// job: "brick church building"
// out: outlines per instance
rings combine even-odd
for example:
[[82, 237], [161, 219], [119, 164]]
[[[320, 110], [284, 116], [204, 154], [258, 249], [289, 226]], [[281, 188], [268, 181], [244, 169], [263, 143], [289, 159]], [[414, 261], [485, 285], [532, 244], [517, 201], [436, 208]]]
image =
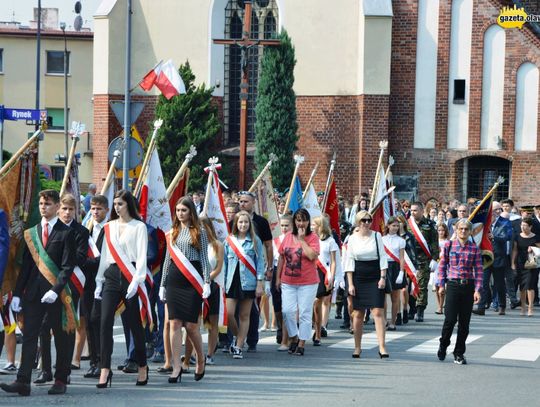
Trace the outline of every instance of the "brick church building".
[[[492, 0], [342, 0], [335, 2], [324, 0], [253, 0], [252, 35], [257, 38], [269, 38], [283, 27], [289, 32], [296, 50], [295, 86], [299, 132], [298, 152], [307, 158], [300, 170], [304, 183], [316, 162], [321, 162], [314, 186], [322, 190], [333, 151], [337, 153], [336, 180], [340, 194], [349, 197], [371, 188], [379, 153], [379, 141], [388, 139], [388, 152], [395, 160], [393, 171], [399, 195], [412, 198], [446, 200], [451, 198], [482, 197], [501, 174], [508, 180], [499, 190], [498, 198], [510, 196], [522, 204], [536, 203], [540, 171], [538, 116], [540, 49], [540, 27], [527, 23], [521, 28], [503, 28], [496, 23], [502, 7], [513, 6], [514, 1]], [[188, 60], [199, 82], [213, 86], [223, 125], [219, 143], [230, 154], [236, 154], [239, 139], [239, 112], [240, 54], [237, 48], [213, 44], [213, 38], [240, 38], [242, 31], [244, 0], [200, 0], [156, 2], [149, 0], [133, 0], [132, 81], [134, 85], [157, 61], [172, 58], [177, 66]], [[94, 56], [94, 179], [99, 185], [107, 170], [107, 144], [122, 131], [109, 106], [110, 101], [123, 99], [126, 0], [104, 0], [95, 15]], [[135, 125], [144, 131], [153, 119], [157, 95], [136, 89], [131, 100], [145, 102], [145, 107]], [[250, 87], [254, 98], [262, 49], [253, 48], [249, 53]], [[254, 141], [254, 110], [251, 106], [248, 115], [248, 141]], [[538, 1], [522, 1], [528, 14], [540, 14]]]

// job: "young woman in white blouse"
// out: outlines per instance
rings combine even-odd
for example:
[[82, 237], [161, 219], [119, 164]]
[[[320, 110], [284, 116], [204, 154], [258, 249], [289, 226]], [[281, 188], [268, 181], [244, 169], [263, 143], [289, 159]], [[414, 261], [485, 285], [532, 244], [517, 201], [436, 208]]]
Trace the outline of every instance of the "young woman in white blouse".
[[379, 355], [381, 359], [389, 357], [385, 344], [385, 329], [384, 304], [386, 277], [388, 263], [380, 233], [371, 230], [372, 218], [368, 211], [362, 210], [357, 214], [355, 219], [358, 227], [348, 240], [347, 259], [344, 270], [347, 274], [349, 294], [352, 298], [353, 312], [352, 316], [353, 324], [355, 347], [352, 358], [360, 358], [364, 316], [367, 309], [371, 309], [371, 314], [374, 320], [379, 347]]
[[111, 384], [112, 379], [111, 362], [111, 356], [113, 349], [113, 326], [115, 313], [119, 303], [123, 301], [129, 319], [135, 347], [135, 354], [138, 365], [138, 376], [137, 385], [146, 385], [148, 381], [148, 368], [146, 360], [145, 334], [141, 318], [141, 310], [139, 304], [139, 293], [146, 293], [145, 281], [147, 266], [147, 243], [148, 239], [146, 226], [140, 219], [136, 209], [135, 200], [130, 191], [120, 190], [114, 196], [111, 220], [105, 226], [105, 241], [103, 245], [96, 280], [95, 299], [101, 300], [101, 366], [100, 378], [97, 388], [103, 388]]
[[[317, 261], [317, 268], [319, 279], [319, 284], [314, 305], [314, 320], [315, 330], [313, 338], [313, 346], [320, 346], [321, 342], [321, 330], [329, 310], [332, 290], [336, 271], [338, 246], [333, 238], [328, 219], [323, 216], [313, 218], [311, 227], [313, 231], [319, 238], [319, 242], [320, 252]], [[323, 310], [326, 308], [326, 316]]]
[[391, 331], [396, 330], [396, 320], [398, 312], [400, 308], [400, 296], [401, 290], [406, 286], [407, 282], [404, 274], [405, 260], [405, 248], [406, 244], [405, 240], [398, 235], [400, 225], [397, 217], [390, 217], [385, 228], [386, 233], [382, 238], [385, 249], [388, 255], [388, 279], [391, 284], [391, 319], [387, 329]]

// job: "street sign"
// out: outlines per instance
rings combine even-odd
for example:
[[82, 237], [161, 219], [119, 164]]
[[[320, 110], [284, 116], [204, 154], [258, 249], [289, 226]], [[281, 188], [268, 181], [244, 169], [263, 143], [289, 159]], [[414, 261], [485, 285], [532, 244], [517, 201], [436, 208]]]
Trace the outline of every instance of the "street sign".
[[[130, 145], [130, 152], [128, 164], [128, 167], [130, 170], [135, 168], [141, 164], [144, 156], [144, 152], [142, 144], [134, 138], [130, 137], [129, 141]], [[121, 150], [121, 145], [123, 142], [123, 136], [119, 136], [111, 141], [109, 145], [108, 152], [108, 157], [111, 162], [113, 158], [113, 154], [115, 150]], [[122, 170], [123, 166], [123, 158], [121, 155], [117, 160], [115, 166], [116, 170]]]
[[1, 119], [4, 120], [29, 120], [39, 122], [43, 117], [47, 117], [47, 110], [28, 109], [8, 108], [4, 108], [0, 111], [2, 112]]
[[[111, 101], [110, 104], [111, 108], [117, 119], [122, 126], [124, 125], [124, 101]], [[130, 117], [131, 121], [130, 125], [133, 125], [143, 110], [145, 105], [143, 102], [131, 102], [130, 105], [131, 110], [130, 111]]]

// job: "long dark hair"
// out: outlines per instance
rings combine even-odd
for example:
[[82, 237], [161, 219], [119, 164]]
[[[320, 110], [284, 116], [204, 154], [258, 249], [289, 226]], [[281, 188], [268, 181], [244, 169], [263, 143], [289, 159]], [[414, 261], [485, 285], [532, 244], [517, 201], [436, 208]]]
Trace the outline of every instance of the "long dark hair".
[[176, 202], [174, 207], [175, 209], [174, 217], [171, 234], [172, 241], [175, 242], [179, 234], [182, 227], [181, 223], [176, 215], [176, 207], [180, 204], [186, 207], [190, 210], [190, 223], [189, 230], [191, 241], [192, 246], [200, 250], [200, 239], [199, 239], [201, 231], [200, 222], [198, 216], [197, 211], [194, 204], [192, 200], [189, 196], [182, 197]]
[[111, 212], [110, 220], [118, 219], [119, 216], [114, 208], [114, 199], [120, 198], [127, 204], [128, 212], [131, 217], [137, 220], [141, 221], [140, 215], [137, 210], [137, 206], [136, 201], [134, 197], [130, 191], [122, 189], [117, 191], [114, 195], [113, 200], [113, 209]]
[[302, 221], [307, 221], [308, 223], [306, 230], [306, 236], [311, 234], [312, 233], [311, 228], [311, 220], [309, 212], [304, 208], [300, 208], [294, 213], [293, 218], [293, 232], [291, 232], [295, 235], [298, 235], [298, 229], [295, 222], [297, 218]]

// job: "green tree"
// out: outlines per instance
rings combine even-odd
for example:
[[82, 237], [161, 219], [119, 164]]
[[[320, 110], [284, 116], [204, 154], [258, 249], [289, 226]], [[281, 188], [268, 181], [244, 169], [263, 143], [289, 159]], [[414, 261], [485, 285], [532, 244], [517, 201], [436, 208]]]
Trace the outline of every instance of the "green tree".
[[284, 29], [278, 37], [282, 44], [278, 46], [265, 48], [261, 64], [261, 73], [259, 81], [256, 110], [255, 138], [256, 148], [255, 159], [256, 167], [259, 173], [269, 160], [270, 153], [274, 153], [277, 157], [277, 161], [272, 165], [271, 170], [274, 186], [279, 189], [283, 189], [289, 186], [294, 169], [293, 153], [296, 148], [296, 144], [298, 140], [297, 131], [296, 98], [293, 88], [294, 81], [295, 51], [290, 38]]
[[156, 137], [157, 146], [166, 185], [173, 179], [188, 152], [191, 145], [197, 147], [197, 156], [190, 162], [190, 169], [189, 190], [205, 189], [207, 177], [203, 170], [208, 164], [208, 159], [215, 150], [216, 138], [220, 130], [217, 107], [212, 102], [212, 88], [206, 88], [204, 83], [196, 87], [194, 84], [195, 78], [188, 61], [184, 64], [180, 66], [179, 71], [186, 88], [186, 94], [175, 96], [169, 100], [161, 95], [156, 106], [156, 118], [163, 118], [163, 124]]

